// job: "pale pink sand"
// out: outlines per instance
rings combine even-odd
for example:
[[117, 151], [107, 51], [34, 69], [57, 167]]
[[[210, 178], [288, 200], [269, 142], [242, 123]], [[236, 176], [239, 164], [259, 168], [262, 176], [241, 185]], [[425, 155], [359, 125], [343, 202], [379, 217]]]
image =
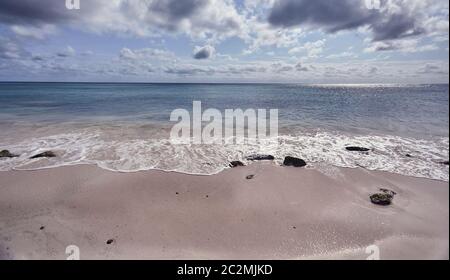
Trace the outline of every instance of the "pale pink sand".
[[[73, 244], [81, 248], [81, 259], [367, 259], [366, 247], [373, 244], [379, 246], [381, 259], [449, 259], [449, 185], [445, 182], [414, 178], [380, 172], [371, 172], [360, 169], [341, 169], [330, 167], [324, 174], [314, 169], [300, 169], [275, 166], [267, 163], [231, 169], [214, 176], [195, 176], [155, 171], [132, 173], [113, 173], [91, 166], [66, 167], [37, 171], [13, 171], [0, 173], [0, 259], [66, 259], [65, 247]], [[371, 205], [369, 195], [377, 191], [381, 186], [398, 192], [393, 206], [385, 207]], [[250, 174], [256, 175], [252, 181], [244, 178]], [[116, 242], [107, 246], [106, 241], [113, 238]]]

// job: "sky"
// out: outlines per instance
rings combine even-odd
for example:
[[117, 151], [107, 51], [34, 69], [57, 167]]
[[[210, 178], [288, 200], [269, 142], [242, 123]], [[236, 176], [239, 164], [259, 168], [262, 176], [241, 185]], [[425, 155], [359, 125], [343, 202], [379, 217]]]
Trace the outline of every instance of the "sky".
[[0, 0], [0, 81], [127, 82], [287, 83], [449, 83], [449, 5], [447, 0], [79, 0], [81, 6], [67, 5], [66, 0]]

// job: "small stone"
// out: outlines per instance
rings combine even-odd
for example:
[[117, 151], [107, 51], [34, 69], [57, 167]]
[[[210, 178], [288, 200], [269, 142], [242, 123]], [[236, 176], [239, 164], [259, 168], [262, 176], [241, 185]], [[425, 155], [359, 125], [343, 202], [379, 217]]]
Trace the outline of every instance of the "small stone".
[[110, 239], [108, 240], [107, 240], [106, 244], [109, 245], [113, 244], [114, 242], [115, 244], [115, 240], [114, 239]]
[[41, 231], [45, 229], [44, 225], [43, 227], [42, 225], [40, 228]]
[[252, 179], [256, 176], [254, 175], [249, 175], [245, 177], [247, 178], [245, 179], [250, 180]]
[[410, 154], [406, 154], [405, 156], [409, 158], [410, 158], [414, 157]]
[[307, 163], [303, 160], [298, 158], [287, 156], [284, 161], [283, 165], [286, 166], [303, 167], [307, 165]]
[[54, 152], [50, 151], [47, 151], [33, 156], [29, 159], [44, 158], [49, 158], [56, 157], [56, 154]]
[[351, 147], [346, 147], [347, 152], [348, 151], [361, 152], [368, 152], [372, 149], [362, 147], [350, 146]]
[[447, 165], [448, 166], [449, 165], [449, 161], [443, 161], [441, 162], [438, 163], [442, 165]]

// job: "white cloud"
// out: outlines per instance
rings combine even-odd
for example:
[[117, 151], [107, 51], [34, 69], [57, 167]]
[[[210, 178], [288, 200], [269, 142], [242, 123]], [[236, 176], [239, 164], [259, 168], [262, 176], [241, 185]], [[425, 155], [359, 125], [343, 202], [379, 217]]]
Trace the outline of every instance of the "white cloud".
[[325, 42], [326, 44], [326, 39], [322, 39], [317, 41], [312, 42], [308, 42], [301, 46], [290, 49], [288, 53], [291, 54], [306, 53], [307, 58], [315, 58], [319, 56], [324, 50]]
[[370, 43], [369, 46], [364, 49], [364, 52], [369, 53], [384, 51], [385, 52], [396, 51], [406, 53], [415, 53], [431, 51], [439, 50], [439, 47], [433, 44], [420, 44], [420, 40], [416, 39], [405, 39], [403, 40], [388, 41], [382, 42], [378, 42]]
[[349, 58], [357, 58], [358, 56], [358, 54], [349, 51], [345, 51], [345, 52], [338, 53], [329, 55], [325, 58], [332, 59]]
[[28, 37], [41, 40], [44, 39], [49, 35], [55, 34], [57, 30], [55, 26], [50, 24], [45, 24], [41, 26], [35, 26], [17, 25], [13, 25], [10, 27], [13, 32], [17, 35], [24, 37]]

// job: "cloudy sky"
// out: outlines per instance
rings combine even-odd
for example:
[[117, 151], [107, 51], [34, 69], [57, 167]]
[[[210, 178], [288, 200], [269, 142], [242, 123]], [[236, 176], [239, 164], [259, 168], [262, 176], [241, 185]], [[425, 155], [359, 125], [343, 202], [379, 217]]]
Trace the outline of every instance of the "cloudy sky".
[[0, 0], [0, 81], [77, 81], [152, 82], [283, 82], [306, 83], [449, 83], [449, 9], [447, 0], [373, 0], [374, 5], [362, 0], [80, 0], [80, 9], [67, 9], [65, 0]]

